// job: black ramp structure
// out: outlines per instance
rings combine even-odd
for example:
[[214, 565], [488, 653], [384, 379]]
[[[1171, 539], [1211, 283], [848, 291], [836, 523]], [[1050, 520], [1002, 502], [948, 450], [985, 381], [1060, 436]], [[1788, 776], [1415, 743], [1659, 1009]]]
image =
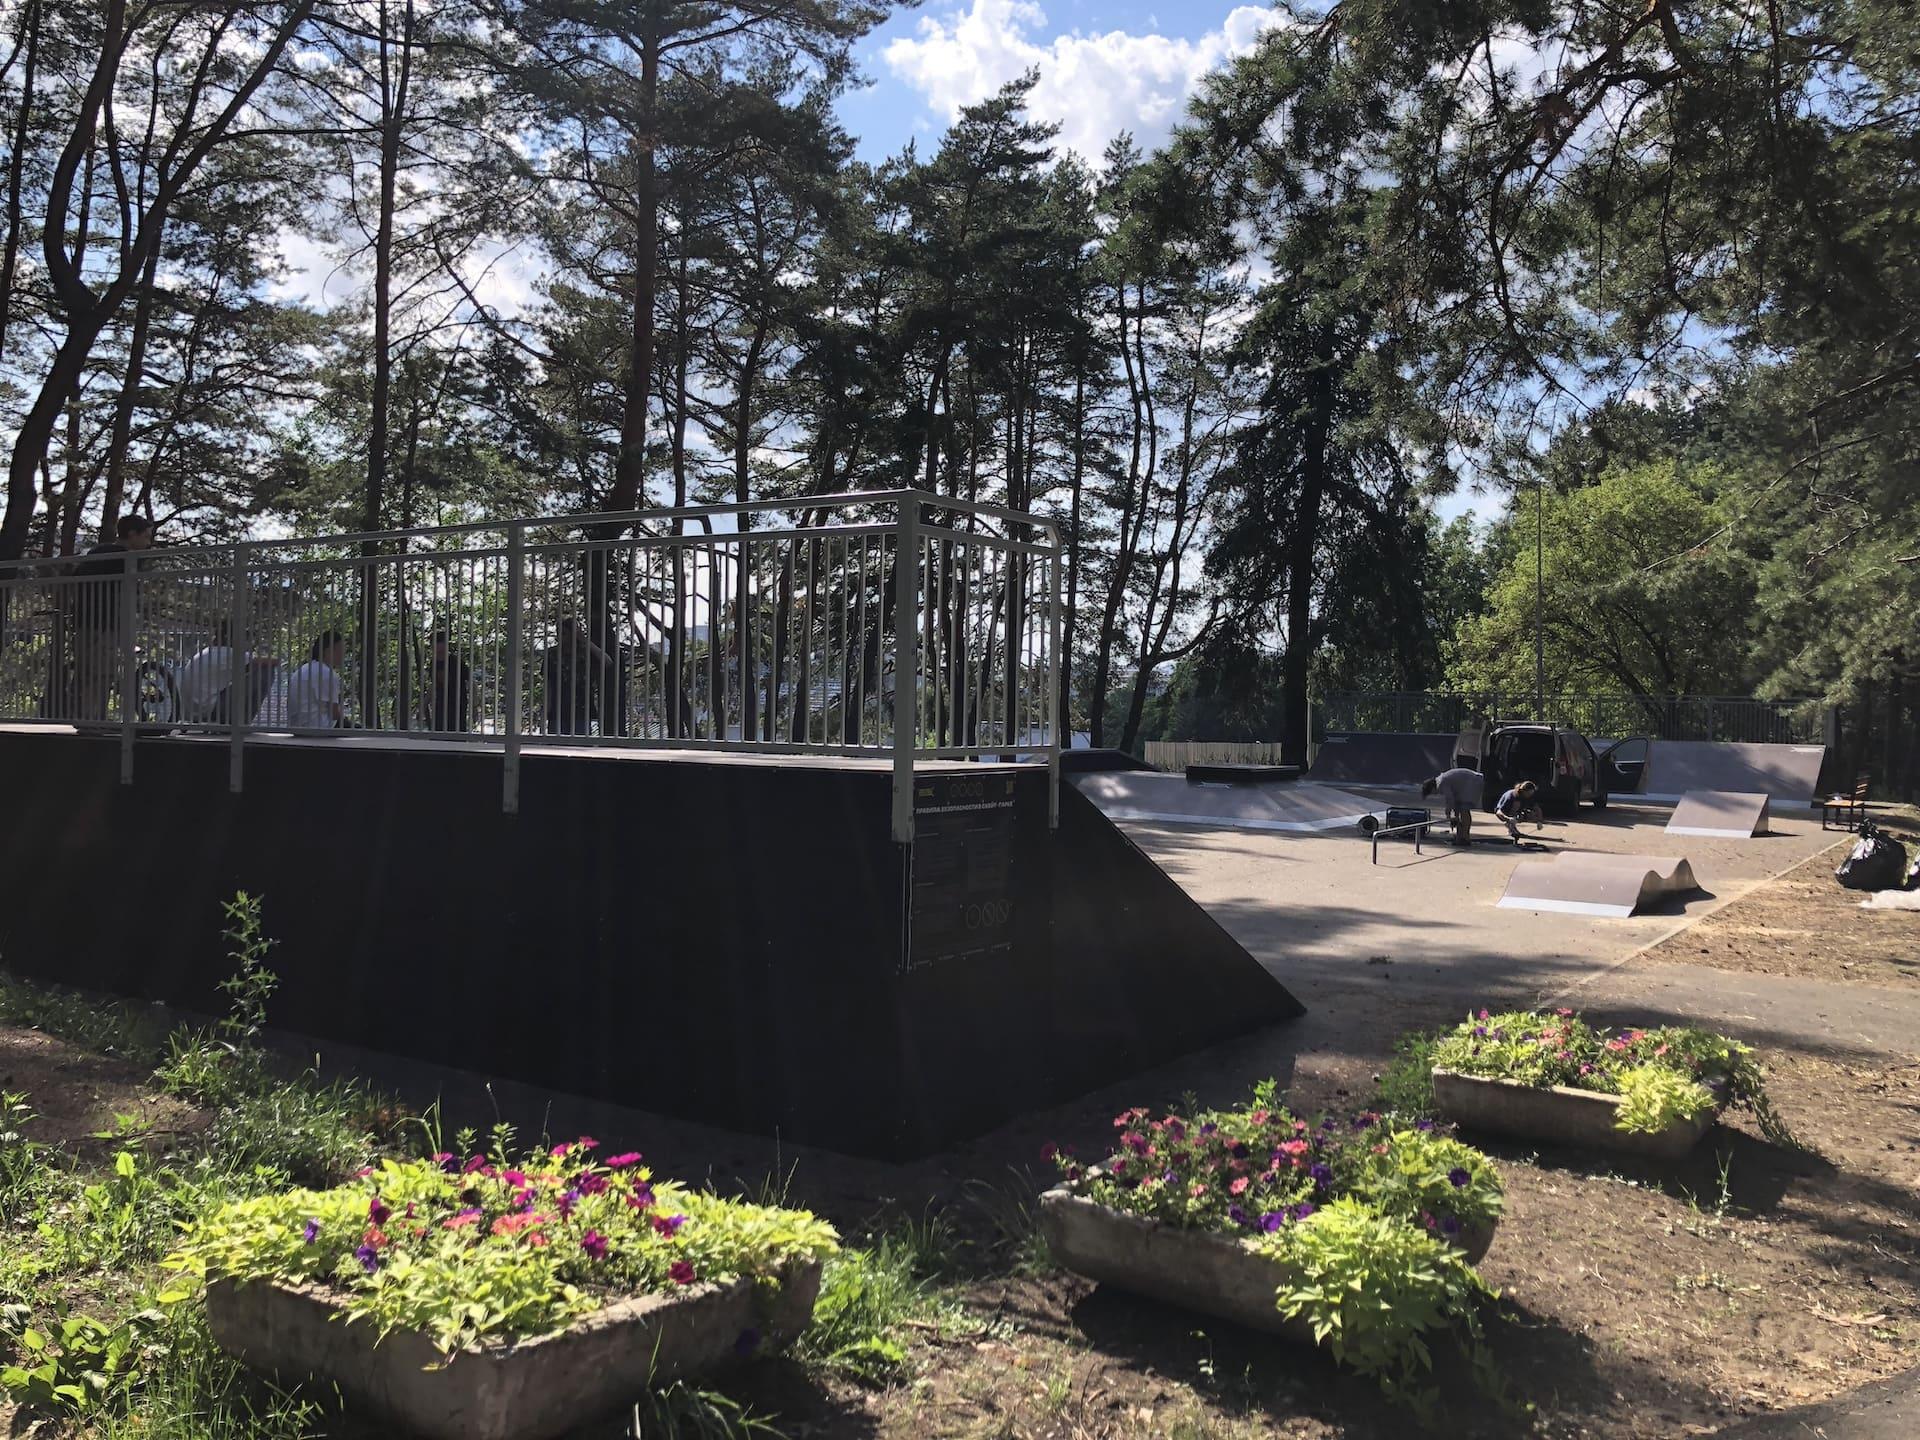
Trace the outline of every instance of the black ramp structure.
[[1370, 786], [1410, 786], [1454, 766], [1456, 734], [1398, 734], [1340, 731], [1324, 736], [1309, 771], [1310, 778], [1328, 783]]
[[932, 1152], [1028, 1111], [1300, 1011], [1293, 997], [1099, 813], [1063, 788], [1061, 828], [1049, 828], [1046, 769], [1032, 765], [927, 766], [915, 777], [916, 843], [908, 850], [891, 841], [891, 776], [884, 765], [809, 759], [527, 752], [518, 816], [502, 814], [498, 752], [373, 739], [250, 744], [244, 793], [229, 793], [225, 742], [151, 738], [135, 742], [135, 785], [119, 784], [118, 740], [23, 728], [0, 733], [0, 785], [12, 822], [0, 834], [0, 963], [18, 974], [218, 1013], [229, 969], [218, 902], [241, 888], [263, 896], [279, 986], [269, 1018], [287, 1031], [857, 1154], [901, 1159]]
[[1824, 745], [1657, 740], [1652, 743], [1642, 789], [1647, 799], [1678, 802], [1690, 791], [1762, 793], [1776, 806], [1810, 807], [1819, 792], [1819, 776], [1827, 753]]

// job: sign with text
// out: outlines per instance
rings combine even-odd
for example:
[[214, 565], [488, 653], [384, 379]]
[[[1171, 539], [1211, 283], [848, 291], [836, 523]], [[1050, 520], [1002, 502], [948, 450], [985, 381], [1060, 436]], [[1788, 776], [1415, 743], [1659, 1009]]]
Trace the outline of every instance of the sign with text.
[[1015, 776], [954, 772], [917, 775], [914, 795], [915, 837], [911, 850], [910, 942], [904, 966], [905, 972], [1012, 951], [1014, 903], [1012, 880]]

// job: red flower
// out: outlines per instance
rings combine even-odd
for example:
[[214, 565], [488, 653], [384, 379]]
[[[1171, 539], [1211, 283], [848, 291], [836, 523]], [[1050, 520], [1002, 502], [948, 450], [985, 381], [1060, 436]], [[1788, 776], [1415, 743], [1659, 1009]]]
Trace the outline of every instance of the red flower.
[[669, 1268], [669, 1278], [676, 1284], [684, 1286], [694, 1283], [697, 1277], [693, 1266], [685, 1260], [677, 1260]]

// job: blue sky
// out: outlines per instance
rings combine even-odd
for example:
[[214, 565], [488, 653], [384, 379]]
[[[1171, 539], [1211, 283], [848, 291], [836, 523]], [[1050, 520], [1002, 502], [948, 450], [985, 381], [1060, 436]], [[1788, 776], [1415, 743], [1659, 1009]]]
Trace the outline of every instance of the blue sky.
[[937, 138], [957, 107], [982, 97], [1030, 67], [1041, 71], [1033, 108], [1045, 118], [1063, 123], [1063, 142], [1095, 159], [1111, 135], [1128, 128], [1148, 148], [1165, 137], [1198, 78], [1249, 46], [1271, 15], [1267, 6], [1245, 0], [930, 0], [916, 8], [901, 10], [861, 42], [857, 54], [872, 87], [844, 98], [841, 113], [864, 158], [878, 160], [916, 136], [925, 144]]

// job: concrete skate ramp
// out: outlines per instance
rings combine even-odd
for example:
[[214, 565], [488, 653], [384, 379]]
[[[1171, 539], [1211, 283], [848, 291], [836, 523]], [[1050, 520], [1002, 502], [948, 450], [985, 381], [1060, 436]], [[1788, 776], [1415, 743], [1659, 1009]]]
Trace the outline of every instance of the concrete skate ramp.
[[1641, 789], [1647, 799], [1677, 802], [1689, 791], [1715, 791], [1765, 794], [1774, 805], [1810, 807], [1818, 793], [1819, 776], [1826, 751], [1825, 746], [1670, 740], [1653, 741]]
[[1584, 852], [1564, 852], [1549, 859], [1526, 860], [1517, 865], [1498, 907], [1619, 918], [1628, 918], [1667, 895], [1688, 893], [1699, 888], [1685, 858]]
[[1413, 785], [1453, 767], [1456, 734], [1405, 734], [1338, 732], [1325, 735], [1308, 774], [1310, 779], [1336, 785], [1390, 786]]
[[1665, 828], [1666, 833], [1724, 838], [1750, 838], [1769, 833], [1769, 798], [1766, 794], [1717, 791], [1688, 791], [1682, 798]]
[[1149, 821], [1211, 827], [1292, 832], [1322, 831], [1356, 825], [1375, 805], [1336, 788], [1306, 780], [1284, 785], [1241, 785], [1194, 783], [1181, 776], [1118, 771], [1070, 776], [1070, 783], [1111, 819]]

